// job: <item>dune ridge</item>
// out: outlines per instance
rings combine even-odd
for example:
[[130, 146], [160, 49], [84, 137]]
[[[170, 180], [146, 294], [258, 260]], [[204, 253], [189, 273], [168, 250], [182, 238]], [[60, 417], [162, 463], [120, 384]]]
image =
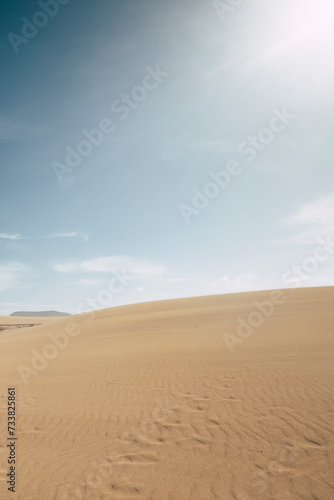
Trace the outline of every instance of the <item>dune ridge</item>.
[[[47, 319], [39, 325], [28, 328], [11, 329], [0, 337], [1, 413], [5, 414], [7, 406], [7, 387], [16, 387], [18, 419], [18, 465], [16, 498], [20, 500], [145, 500], [282, 500], [332, 500], [334, 496], [334, 356], [334, 287], [282, 291], [285, 300], [270, 309], [272, 291], [191, 298], [118, 307], [67, 318]], [[6, 452], [1, 454], [0, 499], [13, 498], [6, 488]], [[241, 322], [254, 324], [256, 316], [262, 325], [239, 331]], [[1, 418], [0, 434], [6, 436], [6, 418]], [[227, 338], [236, 338], [233, 351], [228, 347]], [[262, 321], [259, 315], [259, 303], [263, 305]], [[9, 318], [1, 317], [4, 324]]]

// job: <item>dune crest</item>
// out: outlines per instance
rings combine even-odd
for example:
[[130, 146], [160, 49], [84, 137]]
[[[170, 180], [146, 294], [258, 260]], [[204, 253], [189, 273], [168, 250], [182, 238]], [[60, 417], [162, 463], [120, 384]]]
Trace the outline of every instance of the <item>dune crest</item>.
[[[7, 408], [7, 387], [15, 387], [17, 392], [18, 436], [17, 500], [24, 500], [184, 500], [286, 500], [309, 499], [330, 500], [334, 498], [334, 383], [333, 358], [334, 336], [334, 288], [314, 288], [282, 291], [278, 302], [274, 304], [272, 291], [174, 300], [119, 307], [73, 317], [45, 319], [37, 326], [7, 330], [0, 338], [2, 392], [0, 401], [2, 412]], [[0, 498], [11, 498], [4, 479], [8, 466], [5, 457], [1, 466]], [[6, 420], [1, 418], [1, 435], [6, 436]], [[1, 324], [17, 320], [1, 317]]]

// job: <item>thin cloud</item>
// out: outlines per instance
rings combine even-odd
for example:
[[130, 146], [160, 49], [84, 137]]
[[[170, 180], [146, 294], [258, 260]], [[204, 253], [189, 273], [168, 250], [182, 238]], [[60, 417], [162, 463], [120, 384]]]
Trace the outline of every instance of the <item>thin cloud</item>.
[[38, 236], [34, 237], [30, 236], [25, 236], [18, 234], [0, 233], [0, 239], [7, 240], [19, 240], [40, 239], [44, 239], [67, 238], [77, 238], [85, 240], [87, 242], [89, 242], [89, 236], [87, 233], [79, 232], [75, 231], [77, 232], [60, 233], [56, 233], [48, 235]]
[[100, 273], [113, 273], [118, 272], [127, 274], [135, 278], [149, 278], [162, 276], [165, 272], [164, 267], [144, 261], [125, 256], [111, 256], [107, 257], [100, 257], [88, 260], [72, 262], [54, 263], [56, 262], [50, 264], [54, 270], [60, 273], [89, 273], [93, 272]]
[[24, 237], [18, 234], [12, 234], [4, 233], [0, 233], [0, 239], [15, 240], [20, 240], [25, 239]]
[[334, 195], [329, 195], [304, 205], [294, 214], [286, 218], [282, 221], [285, 226], [294, 228], [298, 228], [297, 232], [285, 239], [276, 242], [276, 243], [313, 244], [317, 244], [319, 239], [329, 234], [332, 234], [334, 229]]
[[79, 238], [84, 240], [87, 242], [89, 242], [89, 236], [87, 233], [79, 232], [71, 232], [67, 233], [57, 233], [43, 237], [47, 239], [60, 238]]
[[324, 225], [333, 224], [334, 220], [334, 195], [330, 195], [316, 201], [306, 204], [295, 214], [289, 217], [284, 220], [285, 224], [290, 225]]
[[29, 266], [25, 264], [18, 262], [13, 261], [5, 264], [0, 264], [0, 292], [10, 289], [15, 288], [20, 288], [28, 286], [23, 282], [25, 277], [29, 274], [30, 270]]
[[214, 291], [218, 293], [230, 293], [246, 291], [252, 291], [258, 288], [259, 284], [259, 276], [253, 272], [249, 272], [235, 276], [228, 274], [222, 277], [209, 282], [208, 286], [209, 290]]

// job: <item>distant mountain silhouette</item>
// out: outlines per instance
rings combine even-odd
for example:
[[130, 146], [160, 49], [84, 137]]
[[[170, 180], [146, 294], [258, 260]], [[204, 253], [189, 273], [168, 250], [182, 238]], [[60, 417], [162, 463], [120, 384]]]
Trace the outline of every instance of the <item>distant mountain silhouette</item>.
[[71, 316], [71, 314], [62, 312], [54, 311], [38, 311], [34, 312], [30, 311], [29, 312], [23, 311], [19, 311], [11, 314], [10, 316], [23, 317], [66, 317]]

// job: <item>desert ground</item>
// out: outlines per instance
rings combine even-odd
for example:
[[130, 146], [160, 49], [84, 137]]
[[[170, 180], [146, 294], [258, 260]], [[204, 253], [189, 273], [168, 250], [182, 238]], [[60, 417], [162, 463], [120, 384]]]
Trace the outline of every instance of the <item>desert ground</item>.
[[[2, 329], [0, 337], [1, 414], [0, 425], [0, 499], [38, 500], [334, 500], [334, 288], [329, 287], [224, 295], [164, 301], [111, 308], [68, 318], [0, 318], [0, 324], [22, 326]], [[7, 388], [16, 388], [17, 445], [16, 450], [16, 493], [7, 490]]]
[[48, 321], [50, 321], [50, 318], [32, 317], [27, 317], [27, 318], [7, 316], [0, 316], [0, 335], [4, 333], [8, 333], [8, 330], [12, 330], [16, 328], [22, 328], [31, 327], [39, 325], [44, 324]]

